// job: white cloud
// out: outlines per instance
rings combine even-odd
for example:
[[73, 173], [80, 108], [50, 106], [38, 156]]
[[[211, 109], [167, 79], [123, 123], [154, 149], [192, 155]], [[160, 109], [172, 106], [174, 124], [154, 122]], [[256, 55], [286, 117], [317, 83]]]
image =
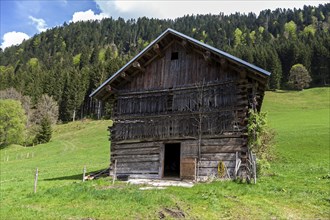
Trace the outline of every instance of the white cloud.
[[46, 24], [45, 20], [41, 19], [41, 18], [39, 19], [32, 16], [29, 16], [29, 18], [36, 27], [39, 32], [43, 32], [43, 31], [47, 30], [47, 24]]
[[137, 1], [129, 0], [116, 0], [110, 1], [98, 0], [94, 0], [102, 12], [107, 15], [115, 18], [122, 17], [127, 19], [130, 18], [136, 18], [144, 16], [158, 18], [172, 18], [172, 19], [189, 14], [218, 14], [222, 12], [226, 14], [231, 14], [236, 12], [245, 13], [253, 12], [258, 15], [261, 10], [269, 9], [273, 10], [277, 8], [301, 8], [305, 5], [315, 5], [328, 3], [325, 1], [278, 1], [268, 0], [264, 1], [256, 0], [252, 1], [248, 0], [220, 1], [209, 0], [203, 1], [190, 0], [168, 1], [157, 0], [153, 1], [143, 0], [135, 0]]
[[80, 12], [75, 12], [73, 15], [71, 22], [85, 21], [92, 20], [100, 20], [104, 18], [105, 18], [109, 17], [105, 14], [104, 13], [96, 14], [90, 9], [89, 10]]
[[30, 37], [26, 34], [22, 32], [18, 32], [12, 31], [14, 32], [9, 32], [5, 33], [3, 37], [3, 41], [1, 45], [1, 48], [4, 49], [7, 47], [14, 45], [17, 45], [23, 42], [23, 40], [29, 39]]

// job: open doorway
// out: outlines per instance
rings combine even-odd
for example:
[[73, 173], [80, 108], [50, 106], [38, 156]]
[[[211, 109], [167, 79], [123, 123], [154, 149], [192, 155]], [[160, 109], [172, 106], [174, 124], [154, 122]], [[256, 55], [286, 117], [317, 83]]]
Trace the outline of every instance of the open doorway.
[[180, 178], [180, 160], [181, 148], [180, 143], [174, 143], [170, 144], [165, 144], [164, 164], [164, 177]]

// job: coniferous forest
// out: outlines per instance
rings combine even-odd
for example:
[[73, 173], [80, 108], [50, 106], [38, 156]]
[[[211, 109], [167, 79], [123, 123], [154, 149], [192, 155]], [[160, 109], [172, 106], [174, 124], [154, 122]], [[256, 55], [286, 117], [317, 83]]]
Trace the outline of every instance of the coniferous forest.
[[74, 114], [76, 118], [95, 117], [97, 103], [89, 98], [89, 94], [104, 81], [138, 53], [167, 28], [172, 28], [196, 39], [241, 58], [271, 72], [268, 89], [287, 89], [290, 69], [296, 64], [302, 64], [308, 71], [312, 79], [310, 87], [329, 85], [330, 63], [330, 3], [316, 7], [306, 6], [302, 9], [286, 10], [282, 9], [262, 11], [259, 15], [253, 14], [237, 14], [225, 15], [221, 13], [217, 15], [189, 15], [173, 20], [162, 20], [143, 17], [136, 20], [132, 19], [128, 20], [107, 18], [100, 21], [80, 22], [67, 24], [47, 30], [25, 41], [20, 46], [13, 46], [0, 51], [0, 91], [13, 87], [24, 95], [31, 97], [32, 103], [36, 104], [43, 94], [47, 94], [55, 99], [59, 106], [59, 119], [64, 122], [72, 120]]

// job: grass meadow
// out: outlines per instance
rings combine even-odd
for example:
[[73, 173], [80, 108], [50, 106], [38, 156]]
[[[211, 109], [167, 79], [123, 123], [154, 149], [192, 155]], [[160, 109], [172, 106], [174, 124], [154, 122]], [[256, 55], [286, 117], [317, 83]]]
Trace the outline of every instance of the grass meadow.
[[[191, 188], [169, 187], [164, 190], [153, 190], [141, 191], [138, 186], [128, 185], [117, 181], [113, 187], [110, 177], [91, 181], [82, 182], [82, 173], [84, 165], [89, 172], [105, 169], [109, 164], [109, 147], [107, 127], [112, 121], [94, 121], [86, 120], [55, 126], [51, 142], [33, 147], [25, 147], [14, 145], [1, 149], [0, 168], [0, 219], [144, 219], [172, 219], [178, 217], [184, 217], [188, 219], [330, 219], [330, 112], [330, 88], [316, 88], [305, 90], [301, 92], [289, 91], [267, 92], [265, 98], [262, 110], [268, 112], [270, 126], [276, 131], [276, 160], [271, 162], [270, 174], [259, 178], [257, 184], [241, 184], [230, 181], [217, 181], [210, 183], [200, 183]], [[35, 171], [38, 166], [39, 172], [39, 177], [37, 193], [33, 193]]]

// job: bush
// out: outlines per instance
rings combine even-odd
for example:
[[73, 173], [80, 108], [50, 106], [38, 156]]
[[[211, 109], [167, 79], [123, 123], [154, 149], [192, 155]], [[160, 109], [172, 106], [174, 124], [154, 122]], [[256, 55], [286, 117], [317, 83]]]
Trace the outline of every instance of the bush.
[[251, 109], [249, 112], [248, 127], [248, 143], [249, 149], [257, 155], [257, 158], [269, 160], [272, 160], [274, 157], [274, 143], [275, 131], [270, 128], [269, 128], [267, 120], [267, 113], [263, 112], [257, 113], [259, 112], [256, 112]]
[[263, 176], [269, 172], [266, 172], [270, 169], [270, 165], [268, 161], [269, 160], [263, 159], [257, 159], [257, 177]]
[[272, 160], [275, 156], [274, 147], [274, 142], [275, 132], [269, 128], [267, 121], [267, 113], [261, 112], [259, 113], [251, 109], [249, 112], [248, 127], [248, 142], [249, 150], [256, 154], [257, 158], [257, 176], [261, 176], [266, 174], [270, 168], [270, 165], [268, 161]]
[[289, 79], [288, 84], [291, 88], [301, 90], [308, 87], [310, 82], [312, 81], [312, 80], [306, 68], [301, 64], [296, 64], [294, 65], [293, 65], [290, 71]]

